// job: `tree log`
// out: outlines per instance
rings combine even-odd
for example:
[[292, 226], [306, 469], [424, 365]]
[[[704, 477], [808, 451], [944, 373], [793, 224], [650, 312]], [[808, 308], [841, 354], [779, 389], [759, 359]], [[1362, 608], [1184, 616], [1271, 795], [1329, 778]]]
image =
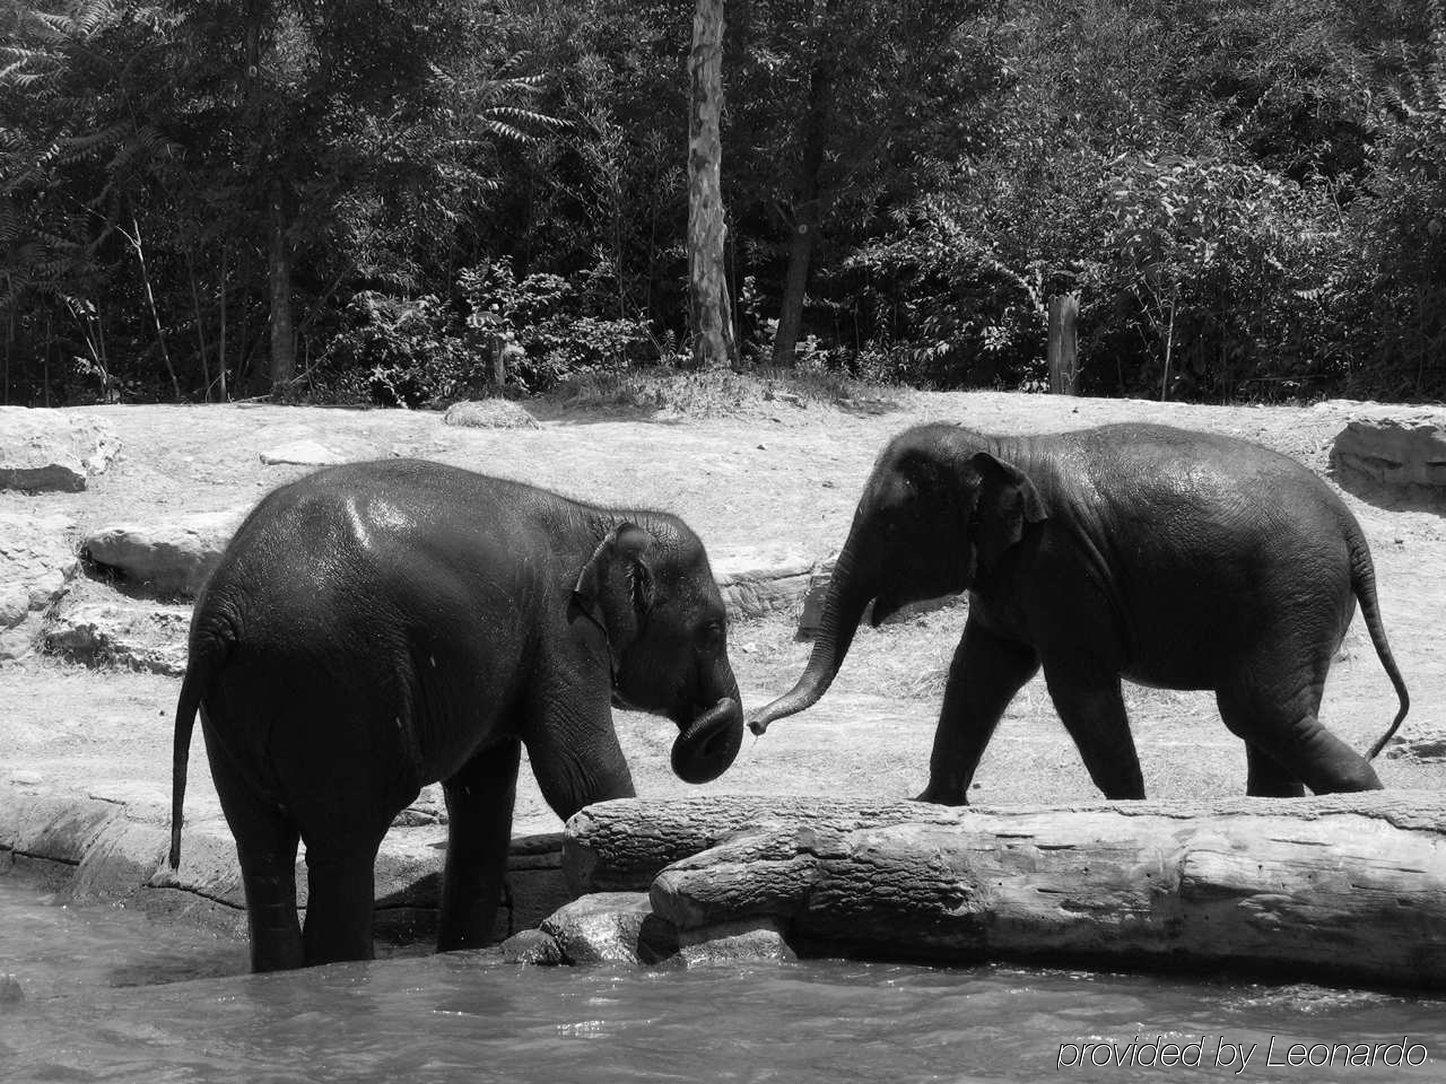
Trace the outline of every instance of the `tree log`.
[[1113, 967], [1228, 967], [1269, 973], [1432, 988], [1446, 987], [1446, 794], [1400, 791], [1301, 799], [1237, 799], [1208, 803], [1132, 802], [1073, 808], [955, 809], [919, 804], [752, 798], [609, 802], [588, 808], [570, 822], [563, 863], [571, 884], [635, 886], [650, 877], [653, 911], [682, 931], [748, 920], [772, 920], [802, 952], [937, 962], [977, 962], [988, 958], [1106, 963]]

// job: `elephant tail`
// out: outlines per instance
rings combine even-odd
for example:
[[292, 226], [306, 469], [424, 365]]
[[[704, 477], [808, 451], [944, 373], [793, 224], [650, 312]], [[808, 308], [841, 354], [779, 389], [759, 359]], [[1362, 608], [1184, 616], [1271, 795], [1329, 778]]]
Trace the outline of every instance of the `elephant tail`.
[[1399, 710], [1389, 728], [1374, 744], [1369, 751], [1368, 759], [1374, 759], [1395, 735], [1409, 711], [1410, 701], [1407, 689], [1393, 656], [1380, 615], [1374, 566], [1363, 536], [1357, 528], [1350, 540], [1352, 550], [1351, 569], [1351, 582], [1371, 639], [1381, 663], [1392, 683], [1398, 696]]
[[175, 714], [173, 748], [173, 783], [169, 864], [172, 870], [178, 870], [180, 862], [180, 843], [183, 820], [183, 805], [187, 780], [190, 744], [196, 716], [200, 706], [201, 696], [208, 670], [207, 660], [193, 656], [184, 676]]

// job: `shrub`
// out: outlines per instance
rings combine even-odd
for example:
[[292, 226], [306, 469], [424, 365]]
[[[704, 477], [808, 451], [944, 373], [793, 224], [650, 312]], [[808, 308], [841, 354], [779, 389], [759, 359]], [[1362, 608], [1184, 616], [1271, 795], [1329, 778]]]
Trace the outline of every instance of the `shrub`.
[[508, 379], [525, 392], [542, 392], [564, 379], [580, 375], [621, 370], [636, 361], [657, 359], [660, 351], [645, 321], [634, 318], [606, 318], [590, 310], [586, 291], [579, 290], [560, 275], [536, 273], [517, 281], [509, 259], [503, 259], [461, 272], [459, 286], [469, 311], [467, 326], [486, 343], [515, 347], [517, 364], [509, 367]]
[[329, 342], [319, 367], [323, 396], [341, 400], [363, 398], [383, 405], [432, 406], [476, 393], [485, 386], [488, 375], [485, 356], [466, 335], [466, 327], [435, 297], [401, 298], [368, 291], [354, 295], [346, 310], [346, 324]]

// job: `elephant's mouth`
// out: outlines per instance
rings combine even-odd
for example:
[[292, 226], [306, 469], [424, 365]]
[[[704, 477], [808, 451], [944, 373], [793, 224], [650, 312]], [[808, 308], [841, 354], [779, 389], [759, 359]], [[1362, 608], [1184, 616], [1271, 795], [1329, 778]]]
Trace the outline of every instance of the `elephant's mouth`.
[[733, 697], [724, 697], [690, 722], [681, 725], [682, 729], [672, 748], [671, 763], [675, 774], [684, 781], [693, 784], [706, 783], [720, 776], [733, 762], [741, 746], [743, 730], [743, 716], [740, 704]]

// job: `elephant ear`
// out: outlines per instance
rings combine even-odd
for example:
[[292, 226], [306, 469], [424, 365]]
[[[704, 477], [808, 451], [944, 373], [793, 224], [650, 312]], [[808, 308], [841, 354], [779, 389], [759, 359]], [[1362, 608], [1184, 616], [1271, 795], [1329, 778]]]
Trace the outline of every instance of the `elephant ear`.
[[605, 629], [615, 655], [630, 640], [653, 607], [655, 595], [655, 576], [644, 555], [654, 540], [652, 535], [637, 525], [625, 522], [612, 529], [599, 544], [581, 571], [574, 589], [574, 602]]
[[1021, 540], [1026, 523], [1036, 523], [1045, 519], [1047, 514], [1036, 488], [1027, 475], [1014, 465], [1004, 462], [985, 452], [978, 452], [969, 460], [981, 479], [974, 514], [974, 536], [979, 565], [985, 569], [993, 567], [1007, 550]]

